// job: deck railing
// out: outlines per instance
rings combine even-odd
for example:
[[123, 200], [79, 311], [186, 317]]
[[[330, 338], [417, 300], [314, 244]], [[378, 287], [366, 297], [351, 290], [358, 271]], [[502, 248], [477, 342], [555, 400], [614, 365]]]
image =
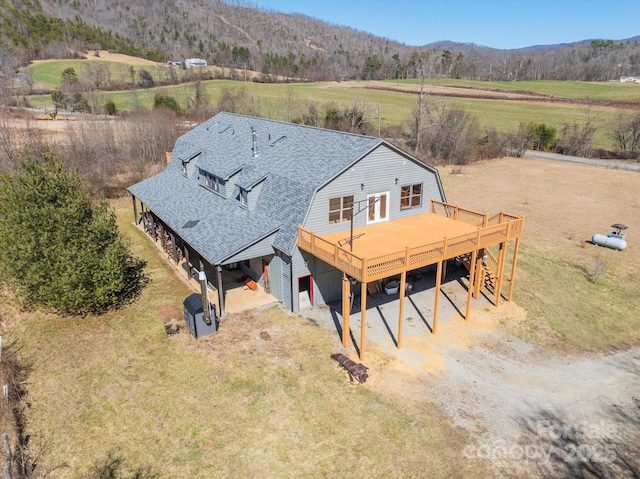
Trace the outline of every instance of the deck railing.
[[395, 252], [364, 260], [337, 244], [330, 243], [311, 231], [299, 226], [298, 239], [298, 247], [310, 253], [359, 281], [366, 282], [377, 280], [460, 256], [473, 251], [519, 237], [522, 233], [524, 219], [516, 216], [500, 213], [489, 218], [488, 215], [438, 201], [431, 200], [431, 212], [478, 227], [477, 232], [470, 233], [428, 244]]
[[457, 221], [460, 221], [473, 226], [487, 226], [488, 216], [487, 214], [464, 208], [432, 199], [430, 206], [430, 212], [453, 219]]

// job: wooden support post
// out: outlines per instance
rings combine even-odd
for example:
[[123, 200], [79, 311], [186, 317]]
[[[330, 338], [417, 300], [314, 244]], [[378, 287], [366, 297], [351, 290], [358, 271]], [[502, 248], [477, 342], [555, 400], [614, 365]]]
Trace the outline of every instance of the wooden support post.
[[441, 280], [443, 283], [446, 277], [447, 269], [447, 260], [444, 260], [443, 262], [441, 276]]
[[345, 273], [343, 273], [342, 286], [342, 313], [343, 317], [342, 332], [342, 344], [345, 348], [349, 347], [350, 319], [350, 305], [351, 293], [350, 282]]
[[169, 233], [172, 245], [172, 252], [174, 261], [177, 266], [178, 262], [177, 246], [176, 243], [175, 236], [173, 233]]
[[519, 249], [520, 241], [520, 237], [517, 237], [515, 241], [514, 255], [513, 258], [511, 274], [510, 281], [508, 297], [508, 301], [512, 300], [513, 291], [515, 279], [516, 270], [516, 266]]
[[404, 312], [404, 301], [406, 293], [406, 261], [405, 264], [405, 269], [401, 274], [400, 286], [399, 293], [399, 306], [398, 329], [397, 346], [399, 350], [402, 346], [402, 335]]
[[465, 314], [465, 320], [469, 320], [470, 316], [470, 308], [472, 297], [473, 292], [475, 285], [476, 266], [477, 258], [477, 245], [479, 244], [480, 234], [480, 228], [478, 228], [477, 236], [475, 246], [473, 250], [470, 262], [469, 273], [468, 289], [467, 296], [467, 302]]
[[217, 267], [215, 266], [217, 272], [218, 294], [218, 307], [219, 305], [218, 317], [223, 317], [225, 308], [224, 301], [224, 292], [222, 280], [222, 266], [218, 265]]
[[476, 268], [475, 281], [473, 295], [474, 298], [478, 298], [481, 289], [481, 285], [484, 279], [484, 271], [483, 264], [484, 248], [478, 250], [477, 255], [476, 264]]
[[500, 243], [499, 248], [499, 253], [497, 269], [496, 276], [497, 274], [497, 283], [495, 287], [495, 303], [496, 307], [499, 306], [502, 284], [504, 273], [504, 266], [506, 254], [507, 246], [507, 241]]
[[134, 220], [134, 225], [137, 225], [138, 223], [137, 207], [136, 198], [133, 194], [132, 197], [133, 210]]
[[359, 357], [362, 362], [364, 360], [365, 338], [366, 316], [366, 309], [367, 283], [363, 281], [361, 284], [361, 324], [360, 347], [360, 355]]
[[445, 280], [447, 267], [447, 261], [448, 245], [448, 241], [447, 237], [444, 237], [443, 244], [443, 250], [442, 254], [444, 259], [442, 263], [441, 279], [442, 283]]
[[436, 279], [435, 294], [434, 311], [433, 320], [432, 334], [436, 334], [438, 311], [439, 297], [441, 282], [442, 265], [443, 261], [439, 261], [437, 265]]
[[187, 245], [185, 245], [184, 248], [185, 263], [186, 267], [187, 279], [191, 279], [191, 264], [189, 254], [189, 250]]

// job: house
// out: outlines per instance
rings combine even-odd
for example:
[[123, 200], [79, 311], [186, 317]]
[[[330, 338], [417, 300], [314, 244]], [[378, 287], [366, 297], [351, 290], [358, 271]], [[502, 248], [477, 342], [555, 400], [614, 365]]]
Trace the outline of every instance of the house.
[[206, 67], [207, 63], [205, 59], [197, 58], [189, 58], [185, 60], [184, 64], [186, 69], [188, 69], [196, 67]]
[[485, 255], [484, 246], [500, 244], [500, 256], [494, 264], [504, 264], [501, 246], [511, 239], [519, 239], [522, 229], [520, 218], [502, 213], [493, 217], [448, 205], [437, 169], [420, 161], [384, 139], [222, 112], [181, 136], [176, 142], [166, 170], [128, 188], [133, 200], [135, 222], [158, 241], [176, 263], [182, 262], [190, 273], [203, 270], [217, 294], [218, 314], [225, 314], [225, 275], [238, 270], [272, 294], [291, 311], [298, 312], [303, 304], [320, 305], [344, 299], [350, 292], [347, 279], [360, 281], [365, 298], [367, 281], [400, 274], [403, 292], [408, 268], [445, 262], [449, 258], [466, 255], [472, 278], [478, 254]]

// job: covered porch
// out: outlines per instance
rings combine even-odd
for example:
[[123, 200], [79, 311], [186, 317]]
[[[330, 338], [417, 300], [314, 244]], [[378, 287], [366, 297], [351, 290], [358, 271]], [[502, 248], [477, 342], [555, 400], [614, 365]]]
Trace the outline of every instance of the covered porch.
[[[495, 299], [494, 304], [499, 305], [504, 280], [510, 284], [506, 300], [512, 299], [518, 251], [525, 218], [500, 212], [492, 216], [447, 203], [431, 200], [429, 213], [422, 214], [321, 236], [300, 226], [298, 234], [298, 247], [310, 253], [343, 272], [342, 289], [342, 342], [345, 347], [349, 346], [349, 319], [353, 281], [360, 283], [360, 360], [364, 359], [364, 350], [368, 286], [391, 277], [398, 276], [399, 309], [397, 331], [397, 347], [402, 348], [402, 331], [404, 319], [404, 306], [408, 273], [432, 265], [436, 265], [433, 317], [431, 332], [436, 334], [441, 281], [446, 273], [446, 264], [449, 259], [457, 258], [469, 271], [466, 305], [463, 317], [469, 320], [471, 298], [478, 296], [483, 285], [490, 285]], [[504, 269], [506, 261], [507, 243], [511, 240], [515, 241], [510, 275], [505, 278]], [[488, 248], [495, 245], [498, 249], [497, 258]]]
[[168, 263], [172, 265], [177, 273], [194, 292], [200, 292], [200, 283], [198, 279], [198, 273], [203, 270], [206, 274], [209, 300], [219, 318], [226, 313], [234, 313], [278, 302], [277, 298], [269, 291], [265, 268], [260, 275], [254, 274], [252, 280], [250, 264], [252, 262], [264, 265], [268, 258], [262, 257], [251, 258], [241, 262], [237, 261], [214, 265], [209, 262], [195, 249], [163, 220], [142, 202], [132, 195], [134, 226], [146, 235], [164, 255]]

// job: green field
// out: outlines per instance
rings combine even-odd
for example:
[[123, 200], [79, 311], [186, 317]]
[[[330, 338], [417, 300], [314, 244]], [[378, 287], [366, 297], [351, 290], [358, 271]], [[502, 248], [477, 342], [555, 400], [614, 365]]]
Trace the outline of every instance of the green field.
[[[62, 83], [62, 74], [65, 69], [70, 68], [74, 69], [79, 79], [82, 79], [87, 76], [87, 70], [100, 65], [108, 67], [110, 78], [114, 81], [128, 84], [131, 80], [130, 66], [125, 64], [102, 60], [86, 60], [78, 59], [76, 60], [67, 60], [53, 61], [35, 64], [29, 67], [35, 81], [42, 87], [55, 89], [60, 87]], [[137, 82], [137, 72], [141, 69], [145, 69], [151, 74], [155, 81], [159, 81], [161, 78], [166, 77], [167, 68], [156, 66], [134, 66], [134, 75]]]
[[[446, 79], [429, 79], [424, 83], [431, 85], [447, 86], [496, 91], [515, 92], [527, 92], [559, 98], [598, 101], [606, 101], [640, 103], [640, 85], [630, 83], [608, 82], [584, 82], [551, 80], [529, 81], [481, 81]], [[418, 84], [418, 80], [402, 80], [384, 82], [390, 84]]]
[[[608, 149], [613, 148], [606, 129], [618, 112], [637, 113], [637, 108], [629, 107], [629, 103], [640, 103], [640, 86], [632, 84], [543, 81], [509, 82], [485, 82], [460, 80], [430, 79], [428, 85], [452, 86], [484, 90], [532, 92], [569, 100], [557, 102], [436, 97], [430, 97], [434, 102], [464, 108], [478, 117], [481, 128], [493, 128], [506, 133], [515, 131], [521, 122], [545, 123], [560, 130], [564, 124], [583, 124], [589, 119], [598, 127], [594, 139], [594, 147]], [[363, 109], [366, 118], [374, 128], [379, 124], [376, 109], [380, 110], [380, 127], [405, 127], [410, 121], [416, 100], [415, 92], [367, 88], [363, 82], [270, 84], [222, 80], [205, 81], [211, 106], [216, 104], [223, 88], [244, 88], [259, 116], [286, 121], [296, 120], [311, 102], [321, 107], [331, 104], [346, 108], [356, 102]], [[109, 99], [113, 100], [118, 110], [130, 110], [137, 107], [151, 108], [156, 92], [175, 97], [185, 110], [194, 96], [194, 85], [184, 84], [143, 90], [94, 93], [95, 104], [101, 106]], [[85, 60], [69, 60], [39, 64], [31, 67], [36, 81], [54, 88], [59, 86], [62, 72], [65, 68], [74, 67], [80, 76]], [[128, 81], [128, 66], [112, 62], [108, 62], [113, 77]], [[50, 96], [29, 96], [29, 101], [36, 107], [52, 107]], [[417, 79], [391, 82], [371, 82], [371, 86], [417, 85]], [[167, 74], [167, 68], [153, 67], [147, 70], [156, 78]], [[621, 102], [618, 107], [607, 102]], [[587, 99], [600, 103], [588, 103]], [[90, 60], [94, 64], [100, 60]]]

